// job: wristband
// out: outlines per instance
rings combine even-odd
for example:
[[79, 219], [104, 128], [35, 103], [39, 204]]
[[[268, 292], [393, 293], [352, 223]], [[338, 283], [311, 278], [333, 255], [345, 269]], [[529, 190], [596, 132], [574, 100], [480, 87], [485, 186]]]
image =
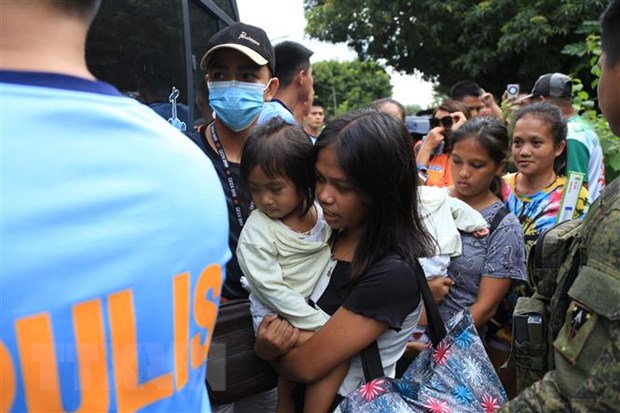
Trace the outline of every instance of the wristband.
[[419, 170], [418, 173], [418, 177], [422, 184], [426, 184], [426, 183], [428, 179], [428, 174], [426, 169], [424, 170]]

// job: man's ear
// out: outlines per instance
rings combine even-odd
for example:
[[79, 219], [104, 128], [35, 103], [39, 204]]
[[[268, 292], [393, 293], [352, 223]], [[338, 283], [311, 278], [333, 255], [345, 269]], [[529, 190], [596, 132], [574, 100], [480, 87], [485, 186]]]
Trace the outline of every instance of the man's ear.
[[279, 79], [276, 77], [272, 77], [264, 93], [264, 100], [267, 101], [271, 101], [274, 97], [278, 90], [279, 86]]
[[306, 75], [306, 71], [302, 69], [301, 68], [295, 77], [296, 84], [297, 82], [299, 86], [302, 87], [304, 83]]
[[204, 80], [207, 84], [209, 81], [209, 77], [208, 73], [204, 75]]

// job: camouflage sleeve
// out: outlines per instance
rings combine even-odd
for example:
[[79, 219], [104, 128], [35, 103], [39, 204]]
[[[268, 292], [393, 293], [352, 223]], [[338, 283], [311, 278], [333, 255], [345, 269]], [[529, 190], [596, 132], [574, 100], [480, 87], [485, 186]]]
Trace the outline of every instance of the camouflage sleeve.
[[555, 371], [550, 371], [542, 379], [523, 391], [515, 398], [503, 406], [498, 412], [506, 413], [551, 412], [565, 412], [572, 411], [567, 401], [563, 398], [558, 389], [554, 379]]

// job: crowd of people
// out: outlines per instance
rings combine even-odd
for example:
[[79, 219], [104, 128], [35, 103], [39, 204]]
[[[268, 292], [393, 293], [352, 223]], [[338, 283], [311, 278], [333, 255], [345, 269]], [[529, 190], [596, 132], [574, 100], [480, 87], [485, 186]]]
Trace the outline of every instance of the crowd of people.
[[[212, 35], [200, 64], [206, 83], [197, 98], [204, 120], [182, 134], [147, 106], [125, 96], [90, 73], [84, 60], [84, 40], [101, 1], [3, 2], [0, 73], [2, 126], [2, 309], [0, 351], [2, 386], [1, 411], [128, 410], [247, 412], [328, 412], [365, 380], [361, 351], [376, 343], [384, 375], [391, 377], [428, 345], [424, 335], [428, 322], [421, 294], [433, 297], [444, 323], [462, 310], [468, 310], [512, 401], [504, 409], [522, 409], [527, 404], [514, 388], [514, 372], [499, 370], [510, 354], [511, 301], [515, 294], [532, 294], [525, 263], [540, 234], [562, 219], [581, 220], [605, 190], [603, 153], [595, 131], [572, 109], [572, 80], [563, 73], [542, 74], [529, 95], [510, 101], [515, 110], [507, 116], [493, 96], [468, 79], [452, 86], [449, 98], [432, 110], [429, 133], [415, 144], [405, 125], [405, 107], [390, 97], [325, 122], [324, 106], [314, 95], [310, 49], [289, 40], [273, 46], [262, 28], [237, 22]], [[278, 387], [225, 404], [211, 405], [205, 383], [208, 353], [220, 302], [248, 298], [256, 335], [255, 352], [279, 374]], [[601, 20], [603, 34], [599, 105], [614, 134], [620, 134], [620, 0], [612, 0]], [[613, 406], [619, 395], [596, 395], [597, 406]], [[617, 357], [609, 381], [618, 379]], [[562, 382], [554, 387], [566, 403]], [[582, 396], [578, 408], [589, 409]], [[414, 271], [422, 261], [424, 274]]]

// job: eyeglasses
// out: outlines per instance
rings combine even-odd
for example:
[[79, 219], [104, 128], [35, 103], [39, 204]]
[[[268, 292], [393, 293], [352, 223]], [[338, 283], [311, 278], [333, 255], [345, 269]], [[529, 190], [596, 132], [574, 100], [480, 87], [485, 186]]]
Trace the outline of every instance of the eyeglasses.
[[445, 116], [441, 118], [437, 118], [433, 117], [429, 119], [430, 127], [431, 129], [439, 126], [440, 125], [444, 127], [445, 128], [451, 128], [453, 124], [453, 121], [451, 116]]

